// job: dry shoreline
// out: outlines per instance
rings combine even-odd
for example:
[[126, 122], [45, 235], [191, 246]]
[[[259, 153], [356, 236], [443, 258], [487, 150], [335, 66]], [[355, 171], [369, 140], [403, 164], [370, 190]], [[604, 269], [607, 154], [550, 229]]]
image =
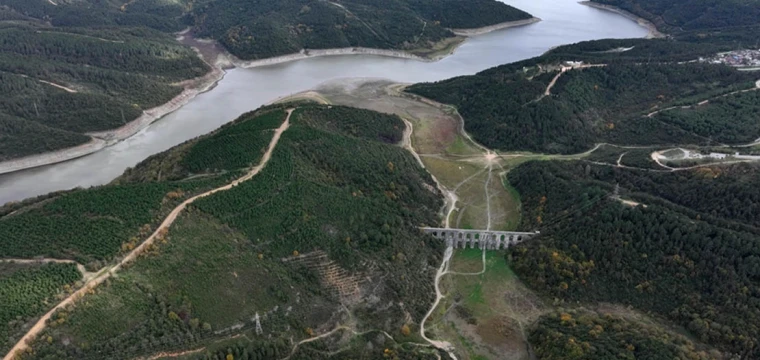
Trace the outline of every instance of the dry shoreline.
[[108, 143], [104, 140], [92, 137], [90, 142], [73, 147], [51, 152], [28, 156], [0, 162], [0, 174], [8, 173], [47, 165], [56, 163], [63, 162], [85, 156], [103, 149], [107, 147]]
[[616, 13], [634, 21], [641, 25], [646, 27], [649, 29], [649, 33], [646, 38], [650, 39], [655, 38], [665, 38], [667, 35], [659, 31], [656, 26], [652, 22], [620, 8], [614, 6], [603, 4], [596, 3], [591, 1], [579, 1], [579, 5], [580, 4], [603, 10], [610, 11]]
[[[224, 77], [226, 68], [252, 68], [279, 64], [316, 57], [355, 55], [372, 55], [406, 59], [424, 62], [435, 62], [453, 54], [459, 44], [451, 47], [445, 52], [429, 57], [422, 56], [401, 50], [380, 49], [360, 47], [304, 50], [298, 53], [257, 60], [245, 61], [238, 58], [224, 50], [212, 55], [203, 53], [199, 48], [203, 43], [215, 46], [215, 42], [199, 39], [192, 39], [188, 42], [183, 41], [189, 32], [189, 28], [177, 34], [178, 40], [194, 48], [200, 57], [213, 69], [204, 76], [182, 82], [184, 89], [179, 95], [163, 105], [143, 111], [142, 115], [119, 128], [101, 132], [86, 133], [93, 139], [88, 143], [70, 148], [0, 162], [0, 174], [4, 174], [68, 161], [94, 153], [130, 137], [167, 115], [179, 109], [201, 93], [211, 90]], [[474, 29], [451, 29], [454, 34], [466, 37], [479, 35], [502, 29], [532, 24], [542, 19], [534, 18], [502, 23]]]
[[541, 19], [537, 17], [533, 17], [521, 20], [505, 22], [488, 26], [478, 28], [468, 29], [449, 29], [455, 34], [461, 36], [473, 36], [480, 35], [499, 30], [508, 28], [517, 27], [528, 25], [541, 21]]
[[101, 132], [86, 133], [92, 138], [90, 142], [78, 146], [50, 152], [38, 154], [0, 162], [0, 174], [4, 174], [68, 161], [94, 153], [113, 145], [134, 135], [161, 118], [179, 109], [198, 95], [212, 89], [223, 77], [225, 73], [221, 68], [212, 65], [212, 70], [202, 77], [186, 80], [187, 84], [182, 92], [167, 103], [150, 109], [144, 110], [142, 115], [119, 128]]
[[433, 62], [439, 60], [445, 56], [429, 58], [416, 55], [400, 50], [390, 50], [373, 48], [357, 47], [345, 48], [319, 49], [303, 50], [297, 53], [257, 60], [242, 60], [228, 53], [221, 55], [219, 60], [217, 60], [217, 65], [225, 65], [243, 68], [252, 68], [273, 65], [317, 57], [352, 55], [373, 55], [414, 60], [424, 62]]

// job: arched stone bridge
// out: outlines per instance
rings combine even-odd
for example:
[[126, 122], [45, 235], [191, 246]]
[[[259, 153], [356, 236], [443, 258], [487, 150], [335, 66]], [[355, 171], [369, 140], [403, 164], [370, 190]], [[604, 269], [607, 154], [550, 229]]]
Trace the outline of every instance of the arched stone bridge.
[[422, 231], [446, 242], [447, 246], [452, 246], [455, 248], [466, 248], [468, 247], [492, 250], [505, 249], [528, 240], [533, 237], [537, 236], [540, 232], [518, 232], [479, 230], [454, 229], [450, 228], [438, 228], [422, 227]]

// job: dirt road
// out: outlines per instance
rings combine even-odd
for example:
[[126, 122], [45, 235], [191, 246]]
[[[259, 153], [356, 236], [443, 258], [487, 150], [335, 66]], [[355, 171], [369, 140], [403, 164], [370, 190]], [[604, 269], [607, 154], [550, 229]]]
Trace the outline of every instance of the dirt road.
[[167, 230], [186, 207], [198, 199], [211, 195], [217, 192], [228, 190], [237, 185], [252, 178], [262, 170], [269, 160], [282, 134], [289, 126], [290, 117], [294, 109], [288, 109], [286, 118], [282, 125], [275, 131], [268, 148], [258, 165], [250, 170], [247, 174], [226, 185], [195, 196], [178, 205], [165, 219], [152, 235], [115, 265], [106, 271], [101, 270], [98, 276], [90, 279], [78, 290], [65, 299], [40, 318], [6, 355], [2, 360], [13, 360], [15, 354], [28, 348], [28, 343], [39, 335], [46, 328], [46, 323], [56, 311], [64, 308], [85, 295], [90, 290], [96, 287], [112, 276], [126, 264], [134, 260], [159, 238], [159, 234]]
[[446, 341], [434, 340], [427, 337], [425, 333], [425, 324], [427, 320], [435, 310], [440, 302], [444, 297], [440, 290], [440, 280], [448, 271], [450, 262], [453, 252], [453, 247], [449, 246], [445, 251], [443, 259], [435, 277], [434, 284], [436, 294], [436, 298], [433, 304], [423, 319], [420, 324], [420, 334], [422, 338], [435, 347], [448, 353], [451, 359], [457, 360], [456, 356], [453, 353], [454, 348], [451, 343]]

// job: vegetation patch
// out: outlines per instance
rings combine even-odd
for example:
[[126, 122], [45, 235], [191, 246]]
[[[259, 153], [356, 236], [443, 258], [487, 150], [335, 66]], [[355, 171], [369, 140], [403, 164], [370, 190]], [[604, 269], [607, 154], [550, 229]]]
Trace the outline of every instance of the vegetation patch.
[[639, 322], [617, 315], [586, 310], [567, 310], [555, 312], [542, 316], [530, 334], [530, 341], [538, 359], [636, 359], [640, 358], [668, 360], [678, 358], [701, 359], [722, 358], [720, 352], [708, 352], [701, 349], [684, 336], [663, 330], [661, 326], [647, 326]]
[[179, 94], [184, 89], [175, 83], [207, 74], [209, 68], [192, 50], [177, 43], [171, 33], [183, 29], [179, 19], [184, 9], [180, 2], [141, 1], [137, 4], [91, 0], [68, 2], [8, 0], [3, 2], [0, 17], [7, 19], [0, 28], [0, 123], [0, 161], [76, 146], [90, 141], [84, 133], [110, 130], [120, 127], [142, 115], [143, 111], [164, 104]]
[[[604, 302], [621, 303], [668, 318], [683, 326], [700, 340], [732, 353], [754, 354], [757, 339], [755, 297], [758, 284], [753, 270], [760, 251], [757, 240], [756, 216], [750, 216], [753, 206], [746, 207], [743, 201], [752, 201], [756, 169], [751, 164], [665, 173], [628, 170], [570, 162], [529, 162], [510, 172], [509, 180], [521, 193], [525, 213], [522, 224], [523, 230], [541, 226], [541, 237], [511, 251], [514, 269], [527, 284], [541, 293], [561, 301]], [[616, 184], [649, 206], [631, 207], [608, 199]], [[733, 254], [744, 253], [739, 259]]]
[[[540, 58], [524, 65], [541, 64], [545, 70], [541, 75], [533, 76], [513, 64], [493, 68], [471, 76], [460, 77], [430, 84], [419, 84], [409, 87], [407, 91], [455, 106], [465, 119], [465, 129], [479, 142], [490, 148], [505, 150], [523, 150], [553, 153], [568, 153], [581, 152], [600, 142], [635, 144], [705, 143], [705, 139], [695, 133], [701, 131], [691, 125], [680, 127], [675, 121], [663, 122], [657, 118], [641, 117], [655, 110], [677, 104], [689, 104], [736, 90], [754, 87], [755, 76], [723, 66], [700, 64], [652, 64], [645, 66], [635, 63], [611, 63], [605, 66], [569, 70], [559, 75], [558, 67]], [[758, 136], [751, 122], [737, 122], [725, 127], [726, 117], [702, 117], [703, 121], [711, 124], [702, 127], [717, 131], [710, 135], [727, 137], [738, 131], [746, 132], [748, 137]], [[548, 86], [556, 75], [556, 84]]]
[[85, 264], [99, 260], [107, 260], [123, 250], [129, 250], [150, 234], [153, 225], [161, 221], [161, 215], [194, 192], [215, 184], [214, 180], [199, 181], [134, 184], [101, 187], [84, 190], [79, 190], [64, 194], [39, 206], [30, 205], [30, 210], [0, 217], [0, 257], [30, 258], [41, 255], [61, 259], [73, 259]]
[[[286, 339], [304, 339], [332, 331], [348, 334], [348, 339], [373, 334], [369, 341], [378, 344], [387, 341], [386, 347], [367, 350], [373, 353], [391, 352], [433, 355], [427, 348], [406, 347], [401, 343], [420, 341], [413, 335], [434, 294], [430, 280], [440, 258], [441, 242], [425, 236], [416, 227], [434, 223], [442, 201], [430, 177], [406, 150], [386, 142], [400, 139], [404, 123], [398, 117], [339, 107], [303, 105], [292, 115], [290, 127], [284, 132], [267, 166], [250, 180], [196, 201], [186, 209], [168, 233], [106, 285], [79, 301], [73, 311], [57, 314], [34, 346], [35, 358], [127, 358], [182, 349], [201, 348], [245, 336], [243, 343], [256, 345], [258, 354], [285, 355], [294, 347]], [[342, 341], [343, 336], [332, 335], [296, 350], [301, 358], [315, 358], [325, 351], [362, 351], [367, 342]], [[240, 120], [216, 133], [229, 136], [250, 131], [261, 132], [278, 124], [270, 117], [281, 107], [260, 109], [257, 117]], [[193, 183], [190, 181], [157, 181], [155, 176], [140, 175], [141, 170], [152, 172], [157, 168], [143, 163], [131, 171], [124, 184], [102, 187], [108, 189], [121, 187]], [[171, 161], [185, 161], [186, 157], [172, 155], [172, 149], [154, 166], [172, 169]], [[183, 145], [182, 156], [214, 135]], [[208, 168], [222, 168], [225, 160], [219, 160]], [[235, 142], [222, 142], [220, 152]]]
[[531, 18], [529, 14], [502, 3], [490, 0], [480, 0], [464, 3], [459, 1], [403, 0], [386, 1], [382, 6], [367, 0], [343, 0], [335, 2], [289, 0], [272, 3], [237, 0], [217, 0], [207, 2], [201, 6], [194, 6], [190, 13], [195, 30], [199, 36], [217, 39], [222, 44], [233, 54], [243, 59], [259, 59], [298, 52], [302, 50], [353, 47], [412, 50], [436, 48], [435, 44], [455, 36], [446, 28], [475, 28], [504, 22]]
[[55, 300], [54, 296], [65, 289], [70, 289], [75, 282], [81, 279], [82, 275], [74, 264], [63, 264], [51, 263], [38, 266], [32, 265], [21, 265], [9, 263], [0, 263], [0, 299], [2, 299], [2, 306], [0, 306], [0, 323], [5, 324], [0, 329], [0, 351], [4, 353], [8, 351], [15, 342], [19, 334], [23, 332], [23, 326], [28, 321], [43, 314], [49, 306]]

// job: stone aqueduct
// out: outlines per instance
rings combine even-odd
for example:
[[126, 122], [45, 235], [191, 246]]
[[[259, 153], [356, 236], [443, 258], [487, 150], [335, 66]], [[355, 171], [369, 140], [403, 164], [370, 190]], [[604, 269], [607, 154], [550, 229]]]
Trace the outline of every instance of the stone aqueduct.
[[540, 232], [515, 232], [482, 230], [472, 230], [445, 228], [436, 228], [424, 227], [420, 229], [425, 233], [429, 234], [440, 240], [445, 241], [447, 246], [452, 246], [455, 248], [468, 248], [466, 247], [492, 250], [505, 249], [509, 247], [523, 242], [537, 236]]

